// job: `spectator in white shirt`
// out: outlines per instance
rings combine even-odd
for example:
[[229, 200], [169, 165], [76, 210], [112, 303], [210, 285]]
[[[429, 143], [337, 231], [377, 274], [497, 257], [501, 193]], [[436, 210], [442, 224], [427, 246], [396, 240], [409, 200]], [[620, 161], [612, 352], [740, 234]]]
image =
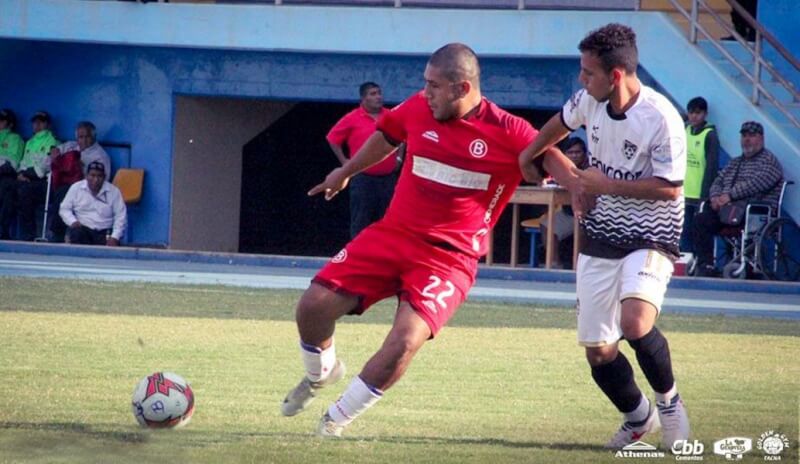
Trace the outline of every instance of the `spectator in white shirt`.
[[69, 243], [97, 245], [118, 246], [127, 224], [127, 218], [126, 207], [120, 191], [116, 186], [105, 181], [105, 171], [102, 162], [95, 161], [89, 163], [85, 179], [75, 183], [70, 187], [59, 209], [60, 216], [69, 229], [66, 237]]
[[[79, 152], [82, 173], [77, 173], [79, 177], [66, 176], [68, 181], [62, 185], [57, 180], [54, 173], [52, 189], [53, 195], [53, 204], [58, 205], [62, 202], [72, 182], [85, 177], [90, 163], [98, 161], [104, 165], [105, 179], [110, 179], [111, 167], [110, 157], [96, 140], [96, 127], [91, 121], [81, 121], [77, 124], [75, 132], [76, 141], [69, 141], [52, 148], [49, 159], [51, 163], [56, 163], [60, 156], [74, 152]], [[67, 227], [57, 214], [51, 214], [50, 239], [55, 242], [60, 242], [64, 241]]]

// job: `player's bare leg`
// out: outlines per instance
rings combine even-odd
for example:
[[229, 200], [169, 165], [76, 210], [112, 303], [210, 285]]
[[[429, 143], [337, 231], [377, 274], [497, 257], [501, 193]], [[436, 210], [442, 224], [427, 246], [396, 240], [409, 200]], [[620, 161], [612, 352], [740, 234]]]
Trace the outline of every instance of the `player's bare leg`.
[[300, 339], [301, 354], [306, 373], [298, 385], [288, 393], [281, 406], [282, 415], [292, 416], [301, 412], [315, 399], [317, 390], [337, 382], [345, 375], [345, 365], [336, 356], [333, 336], [336, 320], [354, 309], [358, 302], [356, 297], [336, 293], [321, 285], [312, 283], [302, 296], [297, 306], [296, 317]]
[[346, 390], [338, 400], [331, 405], [320, 421], [318, 433], [323, 436], [340, 436], [346, 426], [380, 399], [384, 391], [389, 388], [401, 378], [416, 353], [430, 337], [431, 332], [426, 322], [406, 302], [402, 302], [398, 308], [393, 326], [382, 346], [365, 365], [360, 374], [353, 379]]

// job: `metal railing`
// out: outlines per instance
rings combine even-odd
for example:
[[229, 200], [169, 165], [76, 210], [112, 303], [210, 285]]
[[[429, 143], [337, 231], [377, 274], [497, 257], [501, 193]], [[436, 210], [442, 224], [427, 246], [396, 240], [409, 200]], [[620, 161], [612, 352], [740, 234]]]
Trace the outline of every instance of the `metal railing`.
[[[751, 82], [753, 86], [751, 97], [751, 102], [759, 106], [761, 94], [767, 98], [795, 127], [800, 128], [800, 120], [761, 83], [762, 69], [766, 70], [774, 80], [787, 90], [792, 97], [793, 102], [800, 102], [800, 94], [793, 84], [787, 80], [768, 62], [762, 57], [762, 43], [765, 39], [782, 57], [796, 69], [800, 72], [800, 62], [768, 31], [734, 0], [726, 0], [735, 11], [739, 13], [756, 32], [754, 41], [751, 46], [734, 28], [729, 25], [703, 0], [692, 0], [691, 11], [687, 12], [677, 0], [670, 0], [675, 9], [689, 20], [689, 40], [696, 45], [698, 32], [705, 36], [708, 41]], [[723, 47], [698, 21], [699, 11], [701, 7], [726, 31], [753, 56], [753, 68], [751, 73]]]

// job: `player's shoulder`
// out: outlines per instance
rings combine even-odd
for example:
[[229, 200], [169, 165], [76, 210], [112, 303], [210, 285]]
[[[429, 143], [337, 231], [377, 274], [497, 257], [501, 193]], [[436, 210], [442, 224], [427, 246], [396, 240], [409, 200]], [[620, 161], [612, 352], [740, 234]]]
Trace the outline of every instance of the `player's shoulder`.
[[513, 114], [506, 110], [500, 107], [495, 103], [489, 100], [484, 97], [482, 103], [484, 107], [482, 110], [481, 120], [486, 123], [502, 127], [508, 130], [521, 130], [533, 129], [533, 126], [524, 118]]
[[670, 120], [670, 122], [679, 122], [681, 127], [684, 127], [683, 121], [675, 107], [669, 99], [662, 94], [647, 86], [642, 85], [640, 92], [640, 103], [637, 105], [642, 116], [649, 118], [664, 119]]

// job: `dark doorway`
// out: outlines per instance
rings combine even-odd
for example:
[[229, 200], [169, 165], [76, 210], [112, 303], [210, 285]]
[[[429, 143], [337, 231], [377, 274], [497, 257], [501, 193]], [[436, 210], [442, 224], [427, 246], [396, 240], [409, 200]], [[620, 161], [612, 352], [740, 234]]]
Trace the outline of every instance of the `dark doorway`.
[[[333, 256], [349, 239], [349, 198], [346, 190], [329, 202], [320, 197], [307, 197], [306, 192], [320, 181], [338, 164], [325, 139], [327, 132], [340, 117], [353, 108], [354, 104], [305, 102], [297, 105], [246, 145], [243, 150], [242, 199], [241, 203], [240, 252], [308, 256]], [[511, 230], [511, 212], [507, 208], [495, 230], [495, 262], [508, 262]], [[513, 113], [523, 117], [539, 128], [552, 115], [554, 111], [511, 109]], [[533, 207], [522, 207], [521, 218], [537, 216]], [[529, 245], [521, 235], [520, 256], [527, 256]]]

